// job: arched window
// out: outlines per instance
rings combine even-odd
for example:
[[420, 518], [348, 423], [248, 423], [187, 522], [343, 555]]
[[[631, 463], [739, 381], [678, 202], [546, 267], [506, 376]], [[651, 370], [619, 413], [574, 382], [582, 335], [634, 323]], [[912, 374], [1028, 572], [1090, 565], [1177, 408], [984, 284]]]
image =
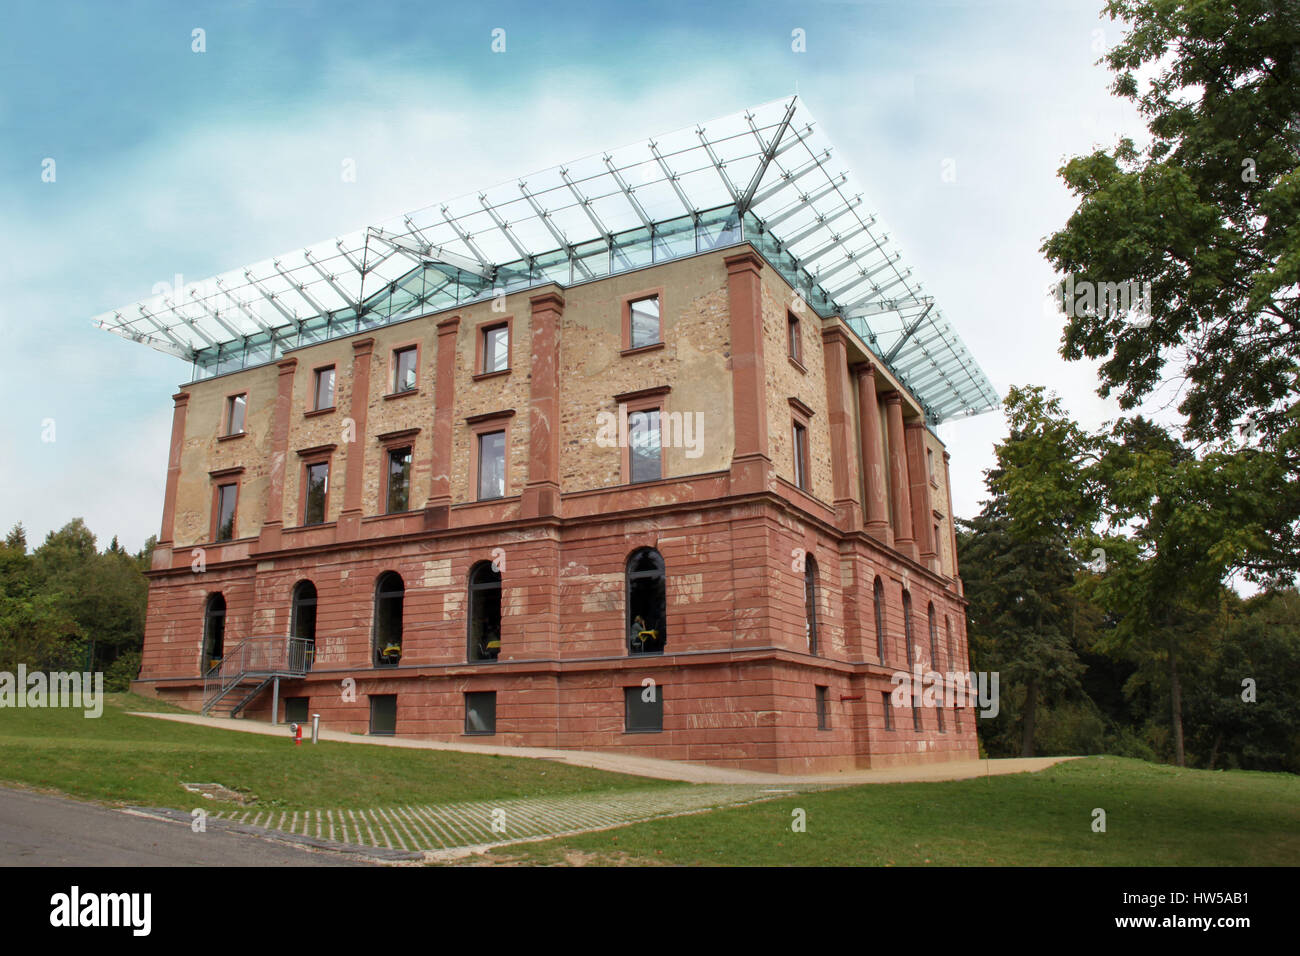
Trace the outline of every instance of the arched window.
[[224, 630], [226, 611], [226, 602], [222, 593], [216, 592], [209, 596], [205, 605], [202, 656], [202, 670], [205, 672], [221, 662], [224, 652]]
[[309, 669], [314, 658], [317, 612], [317, 590], [311, 580], [302, 580], [295, 585], [292, 596], [291, 619], [290, 633], [292, 637], [299, 638], [306, 642], [301, 651], [305, 656], [305, 665]]
[[468, 587], [468, 647], [467, 656], [469, 661], [496, 660], [500, 652], [501, 642], [501, 574], [494, 570], [490, 561], [480, 561], [471, 568]]
[[914, 651], [910, 592], [904, 589], [902, 593], [903, 601], [905, 640], [907, 661], [909, 669], [914, 665]]
[[874, 581], [873, 590], [873, 597], [878, 659], [883, 665], [886, 656], [885, 651], [886, 643], [884, 623], [884, 586], [881, 578], [877, 576]]
[[817, 601], [817, 564], [813, 556], [809, 555], [805, 557], [805, 563], [803, 579], [804, 589], [805, 626], [809, 654], [818, 654]]
[[401, 659], [404, 592], [404, 582], [396, 572], [386, 572], [379, 577], [376, 586], [374, 622], [374, 644], [375, 666], [392, 666], [397, 664]]
[[940, 663], [938, 648], [937, 621], [934, 605], [931, 601], [928, 605], [928, 622], [930, 649], [930, 668], [938, 671]]
[[666, 643], [666, 574], [663, 560], [657, 549], [643, 548], [631, 553], [626, 565], [627, 619], [630, 653], [661, 653]]
[[954, 652], [950, 619], [946, 614], [944, 618], [945, 640], [948, 664], [948, 668], [951, 672], [957, 670], [957, 659]]

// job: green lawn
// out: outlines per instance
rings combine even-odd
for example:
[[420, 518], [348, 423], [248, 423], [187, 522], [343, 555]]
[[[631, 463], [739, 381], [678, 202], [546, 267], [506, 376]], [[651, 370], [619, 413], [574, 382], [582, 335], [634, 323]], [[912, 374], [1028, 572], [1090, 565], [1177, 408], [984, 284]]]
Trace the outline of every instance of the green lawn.
[[[869, 785], [803, 794], [770, 803], [658, 821], [564, 839], [504, 848], [496, 855], [530, 863], [556, 863], [577, 857], [589, 862], [737, 865], [1060, 865], [1064, 866], [1189, 865], [1300, 865], [1300, 778], [1293, 775], [1185, 770], [1128, 759], [1106, 757], [1070, 761], [1041, 772], [938, 783]], [[1106, 833], [1092, 832], [1093, 808], [1106, 810]], [[792, 832], [793, 809], [806, 811], [806, 832]]]
[[127, 710], [176, 710], [153, 700], [123, 694], [107, 695], [102, 717], [87, 720], [78, 709], [0, 709], [0, 780], [109, 803], [190, 809], [196, 798], [180, 786], [181, 782], [219, 783], [231, 789], [255, 794], [259, 808], [292, 809], [383, 807], [415, 803], [443, 803], [536, 795], [645, 789], [676, 784], [539, 760], [333, 742], [293, 746], [286, 729], [283, 738], [234, 732], [128, 715]]

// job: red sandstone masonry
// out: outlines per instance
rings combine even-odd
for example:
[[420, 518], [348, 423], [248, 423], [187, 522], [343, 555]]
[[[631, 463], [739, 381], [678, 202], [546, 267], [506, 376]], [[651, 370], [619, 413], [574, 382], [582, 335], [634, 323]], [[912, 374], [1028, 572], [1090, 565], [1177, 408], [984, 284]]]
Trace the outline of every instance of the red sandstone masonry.
[[[883, 459], [885, 446], [866, 441], [859, 388], [875, 379], [848, 371], [865, 358], [842, 332], [827, 335], [824, 352], [793, 380], [764, 323], [764, 301], [779, 299], [779, 282], [750, 251], [654, 268], [665, 302], [663, 348], [628, 356], [602, 354], [600, 343], [617, 321], [599, 284], [537, 294], [526, 311], [512, 295], [515, 337], [510, 380], [469, 378], [479, 312], [414, 320], [409, 328], [370, 332], [385, 349], [355, 339], [355, 369], [339, 363], [338, 401], [348, 400], [358, 427], [356, 447], [339, 447], [330, 507], [339, 522], [206, 547], [207, 569], [194, 574], [186, 548], [160, 555], [151, 582], [141, 689], [197, 709], [202, 693], [199, 662], [205, 600], [219, 590], [227, 600], [227, 646], [250, 634], [288, 633], [293, 587], [310, 579], [318, 593], [316, 659], [306, 679], [282, 682], [281, 697], [305, 697], [330, 729], [366, 732], [372, 694], [398, 695], [398, 733], [450, 740], [463, 736], [465, 692], [497, 692], [497, 744], [628, 750], [652, 756], [782, 772], [970, 757], [975, 753], [974, 713], [949, 714], [944, 734], [927, 708], [921, 733], [913, 731], [910, 709], [896, 710], [888, 732], [881, 697], [906, 661], [901, 600], [905, 580], [913, 600], [913, 639], [919, 657], [928, 657], [927, 606], [951, 618], [954, 652], [965, 669], [965, 617], [958, 579], [934, 573], [911, 542], [913, 497], [904, 439], [904, 398], [890, 407], [888, 457], [903, 476], [892, 497], [901, 550], [893, 550], [878, 482], [859, 480], [873, 449]], [[667, 478], [640, 486], [619, 485], [616, 473], [595, 487], [565, 484], [568, 474], [585, 483], [611, 471], [560, 457], [588, 454], [582, 421], [569, 415], [569, 402], [585, 416], [631, 388], [672, 386], [668, 407], [692, 374], [695, 401], [709, 395], [708, 421], [723, 429], [691, 475], [691, 459], [665, 457]], [[826, 491], [817, 498], [776, 477], [769, 441], [768, 401], [768, 363], [814, 413], [810, 447], [834, 458], [816, 463]], [[466, 414], [515, 410], [508, 499], [467, 501], [457, 464], [466, 454]], [[658, 549], [667, 569], [666, 646], [664, 655], [628, 655], [625, 566], [629, 554], [640, 546]], [[418, 427], [412, 512], [376, 516], [375, 489], [363, 483], [378, 459], [374, 431], [391, 431]], [[468, 575], [474, 564], [502, 555], [502, 652], [497, 662], [467, 662]], [[373, 667], [374, 585], [386, 570], [400, 573], [406, 587], [401, 666]], [[625, 733], [623, 690], [648, 678], [664, 690], [664, 725], [661, 733]], [[396, 340], [421, 342], [420, 396], [385, 400], [387, 348]], [[816, 561], [818, 654], [809, 653], [799, 552]], [[282, 369], [297, 396], [321, 355], [353, 354], [346, 340], [298, 350], [298, 370]], [[885, 662], [878, 661], [872, 584], [878, 575], [884, 583]], [[274, 417], [261, 412], [268, 448], [284, 446], [278, 406]], [[726, 324], [697, 355], [684, 331]], [[815, 687], [827, 687], [829, 728], [817, 728]], [[624, 292], [654, 284], [629, 274], [608, 281]], [[281, 389], [250, 388], [254, 402], [284, 402]], [[270, 718], [269, 693], [246, 711], [252, 717]], [[311, 424], [289, 441], [289, 455], [318, 426]], [[275, 514], [273, 476], [264, 513], [270, 526]], [[296, 397], [289, 404], [289, 423], [304, 417]], [[177, 433], [186, 429], [185, 404], [178, 399]], [[524, 345], [542, 364], [525, 368]], [[262, 447], [244, 438], [242, 456]], [[245, 464], [272, 475], [260, 459]], [[874, 535], [863, 529], [864, 504]]]

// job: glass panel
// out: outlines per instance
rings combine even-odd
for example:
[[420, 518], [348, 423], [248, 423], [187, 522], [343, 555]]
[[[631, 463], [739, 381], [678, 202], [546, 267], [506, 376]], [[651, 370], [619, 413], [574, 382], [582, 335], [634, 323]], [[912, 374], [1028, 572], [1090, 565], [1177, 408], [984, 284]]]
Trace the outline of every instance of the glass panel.
[[482, 434], [479, 438], [479, 479], [478, 498], [482, 500], [503, 497], [505, 492], [505, 431]]
[[567, 250], [560, 250], [539, 256], [535, 261], [535, 281], [540, 282], [554, 281], [562, 285], [568, 285], [571, 281], [571, 267]]
[[580, 281], [587, 278], [596, 278], [608, 275], [610, 270], [610, 256], [609, 245], [604, 239], [577, 245], [574, 250], [574, 264], [573, 281]]
[[255, 365], [263, 364], [271, 361], [275, 358], [273, 336], [270, 332], [265, 332], [248, 337], [244, 360], [245, 367]]
[[699, 252], [740, 242], [742, 237], [740, 223], [732, 207], [725, 207], [701, 214], [697, 227]]
[[495, 733], [496, 699], [496, 692], [467, 692], [465, 696], [466, 715], [465, 724], [465, 734], [490, 735]]
[[651, 481], [661, 479], [660, 412], [656, 409], [632, 413], [628, 416], [629, 438], [630, 481], [634, 482]]
[[623, 233], [614, 237], [613, 254], [613, 272], [619, 272], [650, 265], [653, 260], [650, 231], [643, 228]]
[[655, 226], [654, 258], [656, 262], [692, 255], [696, 252], [696, 225], [690, 217], [681, 217]]
[[326, 340], [330, 335], [330, 321], [328, 317], [317, 316], [303, 321], [300, 325], [298, 341], [301, 346]]
[[329, 465], [326, 461], [307, 466], [307, 486], [305, 494], [305, 502], [304, 525], [322, 523], [325, 519], [325, 507], [328, 488], [328, 479]]
[[656, 296], [635, 301], [630, 304], [630, 347], [635, 348], [660, 342], [660, 311], [659, 300]]
[[218, 519], [216, 541], [232, 540], [233, 536], [237, 493], [237, 485], [231, 484], [218, 486]]
[[408, 510], [409, 504], [409, 487], [412, 450], [409, 446], [405, 448], [390, 450], [388, 458], [388, 486], [387, 513], [396, 513]]

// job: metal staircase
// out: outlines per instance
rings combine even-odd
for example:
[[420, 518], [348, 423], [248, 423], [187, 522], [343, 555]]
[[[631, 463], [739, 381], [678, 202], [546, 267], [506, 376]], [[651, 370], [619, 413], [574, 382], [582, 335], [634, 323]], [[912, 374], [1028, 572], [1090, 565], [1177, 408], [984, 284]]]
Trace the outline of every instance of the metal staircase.
[[[310, 668], [314, 652], [314, 642], [307, 639], [276, 635], [248, 637], [233, 648], [204, 674], [204, 701], [201, 714], [235, 717], [269, 686], [273, 686], [277, 699], [280, 678], [302, 678]], [[273, 705], [273, 722], [278, 708]]]

